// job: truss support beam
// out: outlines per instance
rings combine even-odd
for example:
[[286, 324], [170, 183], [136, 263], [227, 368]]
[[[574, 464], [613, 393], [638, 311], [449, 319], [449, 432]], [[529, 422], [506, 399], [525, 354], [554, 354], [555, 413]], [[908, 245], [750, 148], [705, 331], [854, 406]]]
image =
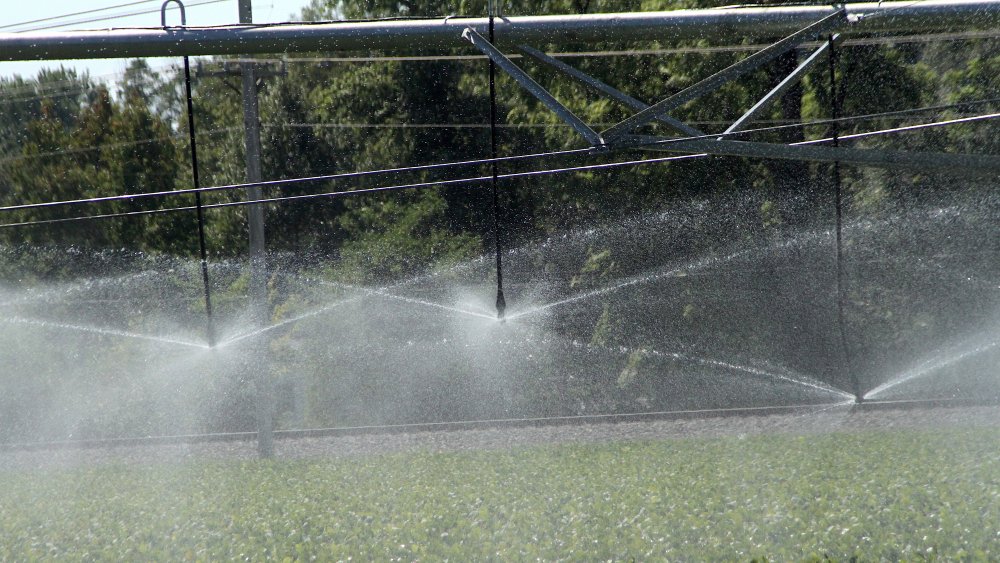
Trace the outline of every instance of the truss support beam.
[[771, 61], [806, 41], [813, 39], [819, 35], [841, 25], [844, 21], [845, 12], [841, 9], [728, 67], [618, 123], [602, 132], [602, 136], [610, 140], [623, 136], [652, 121], [657, 117], [717, 89], [724, 84]]
[[[959, 175], [996, 178], [1000, 173], [1000, 156], [930, 152], [916, 152], [842, 148], [723, 140], [678, 140], [648, 136], [635, 135], [627, 138], [628, 142], [637, 144], [637, 148], [658, 151], [791, 160], [822, 162], [841, 162], [847, 164], [892, 169], [902, 169], [955, 174]], [[624, 146], [616, 146], [612, 148], [624, 148]]]
[[[304, 25], [159, 28], [126, 28], [97, 30], [0, 34], [0, 61], [223, 55], [241, 55], [319, 51], [365, 51], [406, 52], [417, 48], [430, 53], [446, 53], [455, 47], [456, 38], [467, 26], [487, 34], [488, 18], [448, 18], [439, 19], [355, 22]], [[803, 6], [749, 7], [713, 9], [496, 18], [495, 25], [496, 44], [505, 48], [520, 44], [551, 45], [620, 41], [677, 40], [710, 38], [718, 42], [757, 40], [765, 41], [787, 35], [834, 12], [828, 4]], [[851, 3], [844, 6], [849, 20], [857, 22], [844, 30], [845, 34], [925, 33], [1000, 28], [1000, 0], [901, 0], [897, 1]]]
[[[564, 74], [582, 84], [614, 100], [619, 102], [636, 111], [641, 111], [649, 107], [649, 105], [629, 95], [624, 93], [589, 75], [538, 50], [526, 45], [520, 45], [516, 48], [523, 54]], [[703, 136], [703, 132], [665, 114], [656, 117], [657, 120], [662, 122], [684, 135], [696, 137]]]
[[601, 136], [568, 109], [546, 90], [515, 64], [487, 40], [470, 27], [463, 32], [462, 37], [470, 42], [488, 57], [499, 67], [507, 73], [524, 88], [539, 100], [565, 122], [571, 126], [593, 146], [599, 146], [604, 144]]
[[[818, 63], [823, 55], [830, 49], [830, 42], [825, 42], [783, 80], [762, 98], [749, 110], [724, 131], [719, 140], [723, 139], [730, 134], [743, 130], [746, 124], [755, 118], [774, 101], [782, 96], [791, 88], [800, 81], [802, 77]], [[834, 36], [833, 41], [837, 41], [837, 36]]]

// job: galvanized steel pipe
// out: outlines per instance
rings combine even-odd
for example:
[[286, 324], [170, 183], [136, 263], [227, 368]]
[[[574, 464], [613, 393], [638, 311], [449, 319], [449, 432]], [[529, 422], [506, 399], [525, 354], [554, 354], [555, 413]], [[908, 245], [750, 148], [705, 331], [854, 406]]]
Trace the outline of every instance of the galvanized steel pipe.
[[[164, 28], [129, 28], [62, 32], [0, 34], [0, 61], [115, 58], [276, 53], [315, 51], [366, 51], [395, 52], [416, 50], [438, 52], [462, 46], [461, 31], [470, 27], [482, 34], [488, 33], [489, 18], [449, 18], [440, 19], [376, 21], [294, 25]], [[510, 17], [495, 19], [495, 34], [497, 45], [510, 48], [522, 43], [541, 46], [574, 43], [705, 38], [715, 41], [764, 40], [786, 36], [834, 12], [830, 6], [792, 6], [788, 7], [759, 7], [600, 14]], [[842, 30], [842, 34], [920, 33], [1000, 28], [1000, 0], [926, 0], [918, 2], [862, 3], [846, 5], [847, 17], [856, 23]]]

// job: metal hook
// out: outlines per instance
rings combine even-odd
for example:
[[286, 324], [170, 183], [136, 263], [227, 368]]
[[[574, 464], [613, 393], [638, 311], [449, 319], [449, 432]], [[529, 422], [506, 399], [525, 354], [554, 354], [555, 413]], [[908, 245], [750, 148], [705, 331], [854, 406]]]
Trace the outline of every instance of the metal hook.
[[167, 8], [170, 3], [176, 3], [179, 7], [181, 15], [181, 26], [186, 26], [186, 12], [184, 4], [179, 0], [165, 0], [161, 7], [161, 26], [167, 28], [166, 15]]

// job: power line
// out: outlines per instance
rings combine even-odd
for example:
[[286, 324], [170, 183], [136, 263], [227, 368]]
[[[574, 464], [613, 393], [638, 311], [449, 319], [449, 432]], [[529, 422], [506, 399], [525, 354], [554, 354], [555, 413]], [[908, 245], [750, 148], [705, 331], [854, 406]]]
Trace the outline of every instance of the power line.
[[[101, 17], [78, 20], [40, 27], [31, 28], [24, 30], [19, 30], [18, 33], [41, 31], [45, 30], [62, 28], [74, 25], [112, 20], [143, 15], [156, 14], [161, 14], [161, 9], [150, 10], [115, 14]], [[185, 6], [186, 9], [212, 4], [231, 1], [229, 0], [204, 0], [200, 2], [193, 2]], [[167, 10], [177, 10], [178, 8], [173, 3]]]
[[[902, 9], [909, 8], [927, 1], [928, 0], [915, 0], [908, 3], [892, 3], [894, 4], [871, 14], [863, 14], [858, 16], [858, 20], [869, 20], [884, 17]], [[881, 8], [881, 0], [879, 3], [879, 8]]]
[[[363, 177], [382, 174], [486, 164], [564, 155], [595, 153], [594, 149], [588, 148], [457, 162], [452, 162], [401, 168], [358, 172], [303, 178], [201, 188], [197, 190], [187, 189], [61, 201], [0, 207], [0, 212], [7, 211], [49, 208], [71, 205], [104, 203], [119, 201], [133, 201], [143, 198], [172, 196], [195, 193], [241, 189], [251, 186], [271, 187]], [[204, 209], [218, 209], [250, 205], [376, 194], [441, 186], [486, 183], [494, 179], [491, 175], [477, 176], [358, 189], [220, 203], [205, 205]], [[682, 160], [704, 158], [704, 153], [633, 160], [551, 169], [544, 169], [498, 175], [497, 179], [509, 180], [565, 173], [609, 169]], [[132, 217], [195, 210], [193, 206], [102, 214], [0, 224], [0, 228], [23, 227], [101, 219]], [[937, 126], [946, 126], [969, 119], [929, 123], [907, 128], [895, 128], [859, 134], [868, 137]], [[717, 138], [717, 133], [702, 136], [673, 139], [629, 146], [635, 148], [663, 143]], [[978, 117], [984, 119], [998, 118], [1000, 113]], [[827, 142], [831, 139], [821, 139], [800, 144]], [[739, 133], [752, 133], [760, 130], [746, 130]]]
[[[503, 157], [441, 163], [398, 168], [352, 172], [293, 179], [207, 187], [196, 190], [186, 189], [131, 194], [0, 207], [0, 212], [8, 211], [46, 208], [70, 205], [105, 203], [120, 201], [132, 201], [145, 198], [174, 196], [195, 193], [241, 189], [248, 187], [280, 187], [292, 184], [351, 179], [384, 174], [398, 173], [487, 164], [578, 154], [593, 153], [593, 149], [587, 148]], [[997, 113], [967, 118], [963, 118], [874, 131], [845, 136], [840, 139], [851, 139], [883, 135], [1000, 117]], [[716, 138], [718, 134], [710, 134], [702, 136], [684, 137], [667, 139], [631, 146], [635, 148], [665, 143]], [[787, 126], [770, 127], [744, 130], [737, 133], [741, 135], [785, 129]], [[826, 124], [848, 121], [853, 118], [847, 117], [835, 120], [831, 119], [796, 125], [798, 126]], [[816, 144], [831, 141], [828, 138], [800, 142], [795, 145]], [[874, 114], [865, 117], [879, 116]]]
[[[844, 140], [854, 140], [873, 136], [904, 132], [910, 132], [929, 128], [994, 119], [1000, 117], [1000, 113], [992, 113], [983, 115], [959, 118], [943, 121], [905, 126], [887, 129], [877, 131], [843, 135], [838, 135], [835, 139]], [[793, 145], [799, 145], [816, 144], [834, 140], [834, 138], [825, 138], [795, 143]]]
[[6, 29], [14, 27], [63, 19], [75, 16], [91, 14], [109, 10], [151, 3], [159, 0], [141, 0], [132, 2], [87, 10], [63, 14], [58, 16], [52, 16], [10, 24], [0, 25], [0, 29]]
[[[5, 77], [0, 79], [0, 94], [33, 94], [20, 101], [28, 101], [47, 98], [52, 96], [43, 93], [51, 90], [69, 93], [86, 93], [99, 86], [107, 84], [101, 79], [122, 77], [130, 71], [125, 69], [101, 74], [91, 74], [85, 70], [74, 79], [70, 79], [39, 82], [37, 78], [22, 78], [24, 84], [16, 88], [7, 88], [8, 85], [13, 85], [13, 81]], [[174, 63], [149, 67], [149, 71], [158, 72], [180, 68]], [[59, 72], [59, 70], [49, 67], [43, 67], [40, 72]], [[73, 67], [68, 68], [60, 67], [66, 72], [76, 72]], [[10, 99], [0, 98], [0, 104]], [[88, 80], [96, 81], [90, 84], [83, 84]]]
[[[0, 164], [8, 162], [58, 156], [88, 153], [103, 150], [109, 148], [121, 148], [159, 142], [169, 140], [180, 140], [184, 138], [184, 133], [177, 133], [172, 135], [128, 141], [68, 149], [57, 151], [52, 151], [37, 153], [17, 155], [3, 158], [0, 158]], [[244, 129], [241, 127], [230, 127], [220, 128], [198, 132], [199, 135], [204, 135], [222, 133], [235, 131]]]
[[[842, 117], [835, 121], [828, 119], [805, 122], [787, 122], [779, 120], [779, 124], [741, 131], [740, 134], [778, 131], [790, 128], [803, 128], [837, 123], [860, 122], [872, 120], [906, 116], [918, 113], [968, 108], [989, 104], [1000, 103], [1000, 97], [958, 103], [927, 106], [910, 109]], [[490, 123], [429, 123], [407, 124], [335, 123], [264, 123], [261, 127], [270, 128], [321, 128], [354, 129], [366, 128], [379, 129], [489, 129]], [[133, 146], [172, 139], [182, 139], [183, 135], [178, 133], [173, 135], [55, 151], [30, 154], [23, 154], [0, 158], [0, 163], [91, 152], [109, 148], [116, 148]], [[498, 124], [497, 127], [510, 129], [533, 128], [569, 127], [561, 123], [549, 124]], [[206, 135], [232, 132], [243, 128], [233, 126], [202, 131], [198, 135]], [[726, 125], [730, 122], [690, 122], [697, 125]], [[961, 117], [970, 121], [981, 119], [980, 115]], [[774, 123], [768, 120], [759, 120], [755, 123]], [[926, 124], [919, 124], [914, 128], [926, 128]], [[868, 135], [870, 133], [861, 133], [858, 137]], [[695, 138], [685, 138], [676, 140], [690, 140]], [[852, 135], [841, 139], [856, 137]]]
[[[377, 175], [431, 170], [467, 166], [486, 165], [495, 162], [510, 162], [557, 156], [577, 155], [595, 152], [590, 148], [584, 148], [502, 157], [450, 162], [395, 168], [342, 173], [284, 180], [274, 180], [258, 182], [206, 187], [196, 191], [208, 192], [236, 190], [251, 187], [268, 188], [300, 183], [309, 183], [360, 178]], [[176, 196], [194, 193], [191, 189], [173, 190], [92, 198], [0, 207], [0, 212], [18, 210], [56, 207], [68, 205], [102, 203], [137, 200], [142, 198]]]
[[[104, 84], [104, 81], [98, 79], [122, 77], [129, 72], [128, 68], [116, 71], [99, 74], [91, 74], [85, 70], [74, 79], [69, 79], [39, 82], [37, 78], [21, 78], [25, 82], [16, 88], [7, 88], [15, 83], [7, 77], [0, 78], [0, 94], [19, 94], [28, 93], [33, 95], [25, 100], [40, 99], [47, 97], [43, 93], [50, 90], [64, 90], [68, 92], [76, 91], [81, 93], [89, 91], [95, 87]], [[160, 72], [173, 69], [179, 71], [180, 67], [175, 63], [147, 67], [150, 71]], [[60, 72], [52, 67], [43, 67], [40, 72]], [[73, 67], [68, 68], [60, 67], [68, 72], [76, 72]], [[82, 84], [87, 80], [95, 80], [95, 84]], [[63, 88], [66, 86], [74, 87], [71, 89]], [[6, 100], [0, 99], [0, 104]]]
[[[485, 176], [479, 176], [384, 186], [354, 190], [337, 191], [231, 202], [204, 205], [203, 209], [219, 209], [263, 204], [324, 198], [352, 197], [442, 186], [485, 183], [493, 180], [493, 174]], [[682, 155], [674, 156], [626, 161], [555, 169], [547, 169], [498, 175], [497, 179], [519, 179], [535, 176], [546, 175], [666, 162], [700, 157], [702, 155]], [[101, 219], [143, 216], [196, 210], [195, 206], [185, 206], [140, 211], [102, 214], [4, 224], [0, 224], [0, 228], [23, 227]], [[263, 182], [261, 183], [280, 184], [295, 183], [297, 180]], [[34, 207], [51, 207], [46, 204], [28, 204]], [[0, 208], [0, 211], [5, 211], [23, 207], [12, 207]], [[180, 193], [190, 193], [194, 190], [184, 190]], [[591, 149], [580, 149], [587, 153]], [[65, 205], [71, 202], [57, 202]], [[83, 201], [82, 203], [94, 203], [91, 201]], [[203, 188], [203, 192], [212, 188]], [[238, 187], [244, 187], [250, 184], [245, 184]], [[502, 157], [509, 159], [515, 157]]]

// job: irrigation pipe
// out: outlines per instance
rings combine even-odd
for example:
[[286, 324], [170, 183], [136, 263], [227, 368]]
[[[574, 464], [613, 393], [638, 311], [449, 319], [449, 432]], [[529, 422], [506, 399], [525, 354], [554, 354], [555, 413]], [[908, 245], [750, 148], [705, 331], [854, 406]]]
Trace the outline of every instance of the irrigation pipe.
[[[418, 55], [414, 56], [364, 56], [318, 57], [248, 58], [225, 59], [228, 62], [303, 64], [328, 63], [417, 62], [478, 61], [487, 59], [486, 55]], [[581, 58], [630, 57], [758, 51], [770, 44], [745, 44], [741, 45], [703, 47], [689, 47], [595, 51], [558, 51], [545, 53], [554, 58]], [[963, 32], [847, 39], [840, 42], [841, 47], [943, 42], [948, 41], [968, 41], [1000, 38], [998, 31], [968, 31]], [[78, 81], [65, 80], [3, 90], [2, 94], [32, 94], [28, 97], [0, 99], [0, 104], [32, 101], [55, 97], [81, 95], [90, 88], [77, 88]], [[92, 78], [119, 77], [123, 75], [124, 71], [90, 76]], [[818, 48], [820, 42], [803, 42], [800, 48], [806, 50]], [[522, 55], [512, 52], [508, 58], [519, 59]], [[156, 68], [156, 70], [171, 68], [171, 64]], [[69, 90], [63, 89], [62, 85], [74, 86]], [[44, 91], [54, 91], [54, 94], [44, 95]]]
[[[650, 420], [677, 420], [707, 418], [722, 416], [765, 416], [775, 414], [807, 413], [811, 411], [849, 404], [842, 401], [833, 403], [800, 404], [759, 407], [727, 408], [581, 415], [489, 419], [335, 427], [278, 431], [273, 432], [276, 438], [296, 438], [364, 435], [456, 430], [493, 429], [595, 423], [611, 423]], [[0, 451], [76, 447], [99, 447], [158, 444], [251, 440], [256, 438], [257, 433], [253, 431], [242, 432], [216, 433], [110, 439], [76, 440], [0, 444]]]
[[[524, 427], [540, 427], [579, 424], [607, 424], [665, 420], [689, 420], [720, 417], [741, 417], [792, 414], [808, 415], [821, 413], [836, 407], [850, 407], [850, 411], [894, 410], [929, 408], [997, 407], [996, 401], [977, 399], [943, 398], [905, 400], [878, 400], [857, 404], [842, 402], [756, 407], [685, 410], [611, 414], [578, 415], [392, 424], [281, 430], [274, 431], [274, 437], [280, 439], [313, 438], [469, 430], [500, 430]], [[130, 446], [184, 444], [256, 440], [256, 431], [239, 432], [156, 436], [126, 438], [0, 443], [0, 451], [22, 451], [77, 448], [98, 448]]]

